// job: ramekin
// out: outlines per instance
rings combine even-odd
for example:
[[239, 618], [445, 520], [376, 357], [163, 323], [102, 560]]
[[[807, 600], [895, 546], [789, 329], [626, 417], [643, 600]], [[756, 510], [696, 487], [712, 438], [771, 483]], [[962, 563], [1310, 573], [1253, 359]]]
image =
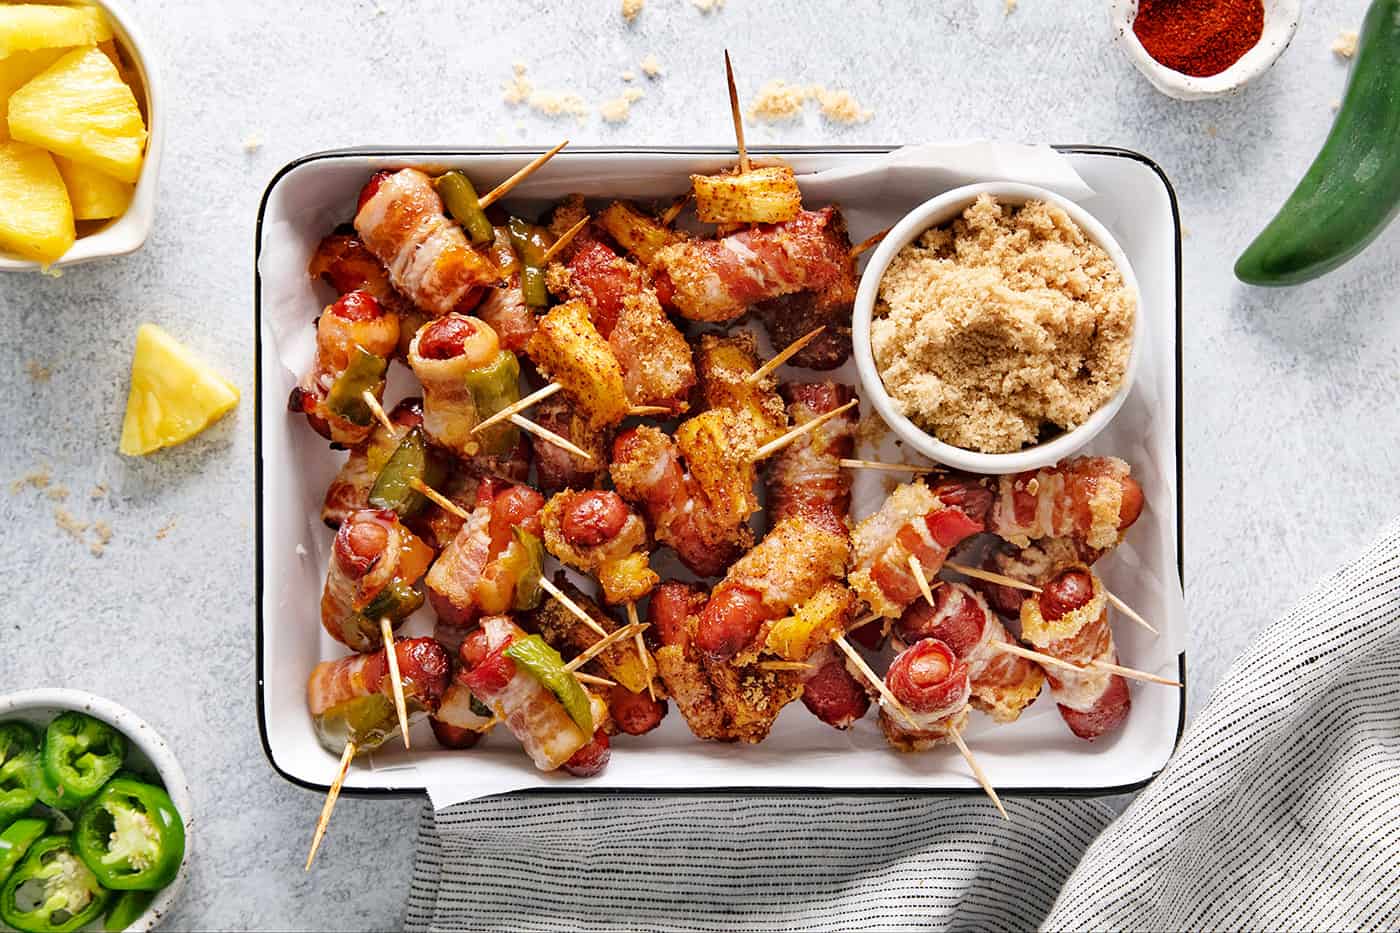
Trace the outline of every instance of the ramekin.
[[179, 871], [171, 883], [157, 892], [148, 909], [127, 929], [127, 933], [145, 933], [156, 928], [169, 913], [183, 890], [193, 849], [195, 830], [192, 796], [185, 775], [169, 745], [151, 726], [134, 713], [114, 702], [83, 691], [63, 688], [38, 688], [0, 696], [0, 719], [22, 719], [42, 730], [51, 719], [64, 712], [78, 711], [104, 721], [126, 736], [138, 759], [144, 757], [159, 776], [183, 820], [185, 831], [185, 852]]
[[[895, 225], [873, 252], [862, 274], [853, 312], [854, 357], [866, 396], [893, 431], [905, 442], [934, 461], [961, 471], [990, 475], [1011, 474], [1051, 465], [1083, 448], [1108, 425], [1125, 401], [1134, 381], [1142, 344], [1141, 293], [1126, 254], [1105, 227], [1082, 207], [1046, 189], [1021, 183], [989, 182], [955, 188], [919, 205]], [[1047, 201], [1063, 209], [1091, 240], [1105, 250], [1122, 274], [1124, 284], [1134, 296], [1135, 308], [1132, 348], [1119, 391], [1081, 425], [1044, 442], [1013, 453], [982, 453], [947, 444], [920, 428], [900, 412], [887, 391], [875, 363], [871, 341], [871, 327], [881, 279], [896, 254], [926, 230], [951, 222], [984, 193], [1006, 203], [1019, 205], [1031, 201]]]

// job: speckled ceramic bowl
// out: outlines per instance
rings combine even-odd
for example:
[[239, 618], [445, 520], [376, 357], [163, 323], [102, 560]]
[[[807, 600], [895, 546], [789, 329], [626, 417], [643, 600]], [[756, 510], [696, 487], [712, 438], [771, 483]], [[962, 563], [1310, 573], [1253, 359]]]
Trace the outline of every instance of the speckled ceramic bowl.
[[[148, 133], [144, 160], [132, 200], [125, 213], [97, 231], [81, 237], [52, 267], [59, 268], [89, 261], [126, 255], [140, 249], [149, 237], [155, 218], [159, 169], [164, 145], [165, 127], [162, 86], [150, 45], [140, 30], [131, 11], [123, 0], [89, 0], [90, 4], [104, 9], [111, 21], [118, 47], [139, 76], [144, 88], [144, 103]], [[0, 272], [40, 270], [40, 264], [0, 251]]]
[[[871, 256], [861, 277], [853, 312], [853, 353], [865, 394], [887, 424], [903, 441], [934, 461], [964, 472], [991, 475], [1011, 474], [1049, 466], [1079, 451], [1106, 427], [1125, 402], [1134, 381], [1143, 341], [1141, 292], [1127, 256], [1108, 230], [1081, 206], [1039, 186], [1008, 182], [990, 182], [955, 188], [916, 207], [891, 229]], [[950, 445], [919, 427], [899, 410], [886, 389], [876, 364], [871, 339], [871, 329], [882, 276], [897, 253], [927, 230], [953, 221], [982, 194], [990, 194], [1000, 202], [1017, 205], [1033, 200], [1047, 201], [1063, 209], [1093, 242], [1105, 250], [1121, 272], [1125, 285], [1135, 297], [1137, 309], [1130, 356], [1119, 390], [1080, 426], [1014, 453], [983, 453]]]
[[[137, 772], [154, 770], [182, 817], [185, 829], [185, 853], [179, 872], [173, 881], [157, 893], [149, 908], [127, 929], [128, 933], [141, 933], [155, 929], [172, 909], [183, 889], [192, 855], [195, 832], [192, 798], [184, 773], [168, 744], [152, 727], [129, 710], [111, 701], [83, 691], [59, 688], [40, 688], [0, 696], [0, 720], [19, 719], [30, 723], [41, 730], [56, 716], [70, 710], [82, 712], [108, 723], [126, 736], [130, 743], [127, 760]], [[101, 921], [96, 921], [91, 928], [101, 930]]]
[[1138, 0], [1109, 0], [1109, 14], [1115, 40], [1142, 74], [1161, 92], [1176, 99], [1187, 100], [1207, 99], [1236, 93], [1270, 68], [1289, 45], [1296, 31], [1300, 17], [1300, 0], [1263, 0], [1264, 22], [1259, 42], [1230, 67], [1217, 75], [1202, 77], [1189, 76], [1165, 66], [1152, 57], [1141, 44], [1132, 28], [1140, 5]]

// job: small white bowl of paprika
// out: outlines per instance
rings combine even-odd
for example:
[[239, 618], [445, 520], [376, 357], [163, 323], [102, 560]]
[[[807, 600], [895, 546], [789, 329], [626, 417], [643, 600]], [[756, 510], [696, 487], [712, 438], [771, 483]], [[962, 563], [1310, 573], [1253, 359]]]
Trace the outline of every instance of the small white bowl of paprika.
[[1300, 0], [1109, 0], [1109, 12], [1115, 40], [1142, 74], [1162, 93], [1180, 100], [1208, 99], [1236, 93], [1271, 67], [1292, 41], [1300, 18]]

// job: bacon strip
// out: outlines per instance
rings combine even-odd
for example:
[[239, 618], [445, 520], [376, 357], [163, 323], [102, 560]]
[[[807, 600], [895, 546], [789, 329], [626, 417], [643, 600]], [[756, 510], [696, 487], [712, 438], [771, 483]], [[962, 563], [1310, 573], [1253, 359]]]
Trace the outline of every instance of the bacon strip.
[[409, 167], [394, 173], [380, 173], [365, 187], [353, 225], [367, 247], [387, 268], [392, 284], [422, 309], [433, 315], [470, 311], [481, 297], [482, 288], [500, 282], [500, 271], [488, 256], [471, 248], [460, 226], [445, 215], [443, 205], [428, 175]]
[[551, 498], [541, 513], [545, 546], [561, 563], [597, 577], [606, 601], [613, 604], [634, 602], [648, 594], [660, 580], [649, 566], [648, 537], [644, 520], [614, 492], [565, 490]]
[[837, 280], [849, 259], [843, 221], [835, 206], [814, 212], [805, 211], [789, 222], [767, 225], [758, 225], [720, 239], [687, 239], [662, 247], [653, 258], [650, 268], [661, 303], [691, 320], [722, 322], [735, 319], [759, 301], [806, 290], [823, 289]]
[[805, 707], [821, 721], [838, 729], [847, 729], [856, 721], [864, 717], [869, 708], [870, 698], [863, 684], [848, 668], [845, 656], [836, 651], [830, 644], [826, 644], [808, 660], [815, 668], [805, 681], [802, 701]]
[[[839, 460], [853, 456], [859, 411], [852, 408], [795, 441], [778, 454], [770, 465], [767, 479], [770, 515], [775, 522], [792, 515], [802, 515], [819, 525], [841, 534], [850, 534], [851, 475], [849, 471], [842, 469]], [[797, 427], [838, 408], [856, 396], [853, 389], [838, 382], [812, 384], [790, 383], [781, 386], [793, 426]]]
[[537, 405], [532, 417], [540, 426], [565, 438], [590, 454], [592, 459], [586, 461], [556, 445], [530, 435], [537, 466], [537, 485], [546, 494], [566, 489], [584, 489], [600, 487], [608, 469], [609, 453], [612, 442], [612, 428], [594, 429], [562, 393], [556, 393]]
[[[1024, 600], [1021, 609], [1022, 637], [1040, 651], [1082, 667], [1097, 659], [1117, 664], [1117, 654], [1107, 613], [1107, 594], [1100, 580], [1084, 565], [1067, 568], [1046, 583], [1041, 594]], [[1064, 720], [1076, 736], [1091, 741], [1122, 726], [1131, 708], [1131, 698], [1125, 680], [1119, 675], [1091, 669], [1075, 673], [1056, 666], [1046, 666], [1045, 674]]]
[[946, 583], [934, 590], [935, 603], [932, 607], [924, 600], [914, 601], [895, 625], [894, 632], [905, 644], [913, 644], [925, 638], [935, 638], [947, 644], [968, 668], [972, 694], [972, 705], [992, 716], [997, 722], [1013, 722], [1040, 693], [1044, 682], [1044, 675], [1036, 663], [996, 649], [994, 643], [1016, 644], [978, 593], [964, 584]]
[[999, 478], [996, 501], [990, 514], [989, 530], [1008, 541], [1024, 547], [1033, 540], [1048, 537], [1072, 537], [1093, 549], [1104, 551], [1112, 549], [1141, 514], [1144, 502], [1141, 487], [1130, 475], [1130, 466], [1120, 459], [1111, 457], [1077, 457], [1037, 471]]
[[914, 722], [912, 726], [900, 715], [881, 708], [880, 724], [889, 742], [901, 751], [923, 751], [950, 740], [951, 730], [960, 730], [966, 721], [971, 689], [968, 669], [948, 645], [936, 639], [926, 638], [907, 648], [897, 656], [891, 664], [885, 678], [889, 690], [910, 712]]
[[[307, 702], [312, 716], [320, 716], [334, 708], [357, 698], [377, 694], [392, 697], [392, 686], [388, 678], [388, 660], [383, 646], [377, 651], [318, 663], [308, 679]], [[423, 709], [433, 711], [437, 709], [448, 683], [450, 662], [445, 651], [431, 637], [395, 640], [395, 649], [405, 697], [415, 701]]]
[[858, 524], [853, 533], [856, 570], [849, 576], [850, 584], [879, 616], [891, 618], [899, 616], [922, 593], [909, 565], [909, 556], [917, 557], [928, 579], [938, 573], [949, 552], [965, 539], [985, 529], [983, 523], [992, 495], [974, 479], [949, 479], [930, 489], [922, 481], [901, 485], [886, 500], [878, 511]]
[[837, 368], [849, 358], [852, 352], [852, 334], [851, 323], [858, 282], [854, 259], [850, 257], [850, 245], [843, 222], [835, 233], [844, 251], [844, 259], [834, 280], [824, 288], [799, 292], [761, 302], [754, 309], [755, 315], [764, 323], [775, 350], [780, 350], [820, 326], [825, 330], [790, 358], [790, 365], [824, 371]]

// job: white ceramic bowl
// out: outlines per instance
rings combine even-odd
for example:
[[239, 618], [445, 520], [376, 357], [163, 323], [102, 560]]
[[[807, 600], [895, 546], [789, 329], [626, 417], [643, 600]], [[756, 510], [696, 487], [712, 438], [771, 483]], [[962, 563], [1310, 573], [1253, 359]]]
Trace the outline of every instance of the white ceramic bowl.
[[[0, 720], [17, 719], [29, 722], [42, 732], [47, 723], [63, 712], [75, 710], [106, 722], [124, 734], [129, 741], [128, 760], [137, 772], [154, 769], [183, 819], [185, 830], [185, 853], [179, 872], [172, 882], [158, 892], [148, 909], [127, 929], [128, 933], [141, 933], [154, 929], [172, 909], [184, 886], [193, 848], [194, 826], [192, 797], [185, 775], [169, 745], [153, 728], [129, 710], [111, 701], [83, 691], [59, 688], [40, 688], [0, 696]], [[101, 929], [100, 920], [93, 928]]]
[[1260, 41], [1222, 73], [1206, 77], [1189, 76], [1161, 64], [1145, 50], [1132, 28], [1138, 11], [1139, 0], [1109, 0], [1109, 14], [1115, 40], [1142, 74], [1161, 92], [1176, 99], [1195, 100], [1218, 97], [1235, 93], [1270, 68], [1289, 45], [1296, 31], [1300, 17], [1300, 0], [1263, 0], [1264, 20]]
[[[163, 89], [151, 49], [124, 0], [91, 0], [90, 4], [105, 10], [113, 26], [117, 43], [138, 72], [144, 86], [148, 133], [144, 162], [131, 203], [124, 214], [97, 232], [80, 238], [52, 267], [58, 268], [99, 259], [121, 256], [134, 252], [146, 242], [154, 222], [159, 168], [164, 144], [165, 122], [162, 107]], [[40, 269], [40, 264], [0, 252], [0, 271], [31, 271]]]
[[[866, 396], [897, 435], [928, 458], [958, 470], [987, 475], [1011, 474], [1047, 466], [1077, 452], [1105, 428], [1121, 407], [1132, 387], [1142, 346], [1141, 293], [1126, 255], [1104, 226], [1080, 206], [1044, 188], [1019, 183], [991, 182], [955, 188], [918, 206], [895, 225], [872, 254], [861, 277], [853, 314], [854, 356]], [[1013, 453], [993, 454], [977, 452], [947, 444], [915, 425], [898, 410], [886, 389], [877, 368], [871, 343], [871, 327], [881, 278], [896, 254], [928, 229], [952, 221], [982, 194], [989, 194], [1006, 203], [1019, 204], [1034, 200], [1047, 201], [1061, 207], [1092, 241], [1104, 249], [1118, 267], [1137, 304], [1131, 354], [1119, 391], [1078, 427], [1039, 444]]]

